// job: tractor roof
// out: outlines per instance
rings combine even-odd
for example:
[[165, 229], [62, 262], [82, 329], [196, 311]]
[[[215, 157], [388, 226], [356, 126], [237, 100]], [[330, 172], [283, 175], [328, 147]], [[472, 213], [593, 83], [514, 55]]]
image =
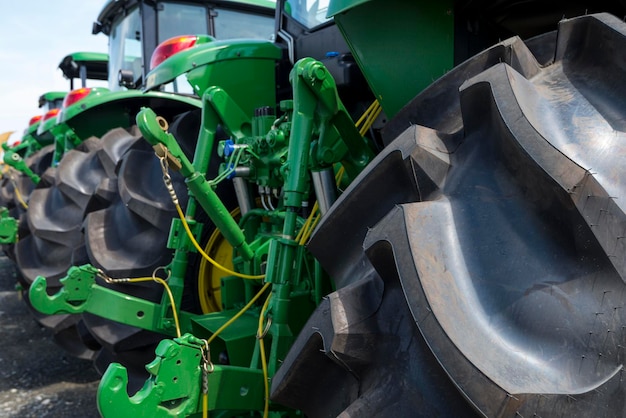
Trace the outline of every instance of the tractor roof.
[[[110, 34], [111, 26], [116, 17], [124, 13], [141, 2], [141, 0], [108, 0], [99, 14], [96, 22], [94, 22], [92, 32], [94, 35], [101, 32], [108, 36]], [[235, 1], [227, 0], [189, 0], [184, 3], [192, 3], [226, 7], [248, 7], [268, 9], [274, 10], [276, 6], [276, 0], [239, 0]]]
[[58, 66], [62, 71], [65, 77], [69, 79], [78, 78], [80, 77], [80, 66], [85, 65], [87, 72], [87, 79], [96, 80], [107, 80], [108, 76], [108, 54], [104, 53], [84, 52], [75, 52], [64, 57]]

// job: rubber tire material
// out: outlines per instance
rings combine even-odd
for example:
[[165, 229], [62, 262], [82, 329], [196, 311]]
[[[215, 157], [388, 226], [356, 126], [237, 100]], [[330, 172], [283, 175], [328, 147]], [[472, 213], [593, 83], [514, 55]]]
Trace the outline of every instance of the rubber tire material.
[[[91, 137], [64, 155], [57, 167], [48, 167], [42, 176], [42, 180], [31, 194], [24, 224], [29, 232], [23, 235], [16, 245], [16, 261], [23, 286], [27, 289], [38, 275], [46, 277], [51, 295], [60, 289], [60, 280], [71, 266], [85, 264], [88, 260], [85, 250], [82, 226], [86, 213], [95, 208], [107, 204], [106, 194], [101, 191], [109, 175], [115, 175], [115, 166], [121, 153], [132, 147], [139, 139], [136, 129], [115, 128], [100, 138]], [[35, 318], [41, 325], [52, 332], [55, 342], [76, 357], [92, 359], [99, 346], [80, 323], [81, 315], [42, 315], [28, 304], [28, 294], [25, 290], [24, 298]]]
[[312, 238], [310, 249], [336, 281], [337, 290], [319, 307], [301, 333], [272, 382], [272, 400], [304, 411], [307, 416], [560, 416], [565, 417], [624, 416], [623, 360], [626, 278], [624, 141], [626, 137], [624, 94], [626, 24], [612, 16], [601, 14], [561, 21], [552, 61], [542, 68], [522, 40], [514, 38], [498, 44], [450, 72], [411, 102], [388, 127], [387, 132], [401, 132], [336, 202]]

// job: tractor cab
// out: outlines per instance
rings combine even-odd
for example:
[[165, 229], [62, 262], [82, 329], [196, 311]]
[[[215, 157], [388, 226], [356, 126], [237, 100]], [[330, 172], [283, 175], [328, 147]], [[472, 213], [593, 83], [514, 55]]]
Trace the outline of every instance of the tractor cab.
[[58, 67], [63, 73], [64, 77], [70, 81], [70, 90], [74, 90], [74, 79], [80, 79], [80, 87], [87, 87], [87, 80], [108, 80], [108, 54], [104, 53], [82, 52], [77, 52], [68, 55], [62, 59]]
[[93, 34], [103, 33], [109, 37], [109, 89], [114, 90], [131, 89], [141, 87], [150, 68], [150, 58], [157, 45], [166, 40], [175, 36], [191, 34], [208, 34], [218, 39], [243, 38], [271, 39], [274, 31], [274, 2], [265, 0], [250, 0], [243, 2], [226, 1], [150, 2], [139, 0], [127, 0], [123, 1], [108, 1], [93, 26]]

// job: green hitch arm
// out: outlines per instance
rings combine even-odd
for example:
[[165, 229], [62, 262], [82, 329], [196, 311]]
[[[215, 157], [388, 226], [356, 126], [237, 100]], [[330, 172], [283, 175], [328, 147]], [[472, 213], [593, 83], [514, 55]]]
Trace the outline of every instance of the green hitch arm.
[[[66, 276], [60, 280], [62, 287], [55, 295], [48, 295], [46, 278], [38, 276], [29, 288], [29, 299], [33, 307], [40, 312], [48, 315], [63, 314], [77, 314], [86, 312], [121, 323], [140, 328], [173, 336], [176, 335], [175, 324], [171, 318], [164, 318], [161, 305], [98, 285], [95, 278], [101, 273], [97, 268], [87, 264], [82, 266], [74, 266], [69, 269]], [[193, 314], [181, 311], [179, 315], [181, 327], [184, 331], [191, 328], [190, 322]], [[115, 309], [110, 308], [115, 305]]]
[[[167, 155], [169, 163], [172, 169], [178, 169], [185, 178], [189, 189], [215, 225], [237, 252], [246, 260], [252, 260], [254, 253], [247, 243], [243, 232], [208, 182], [203, 174], [195, 170], [192, 163], [186, 157], [173, 135], [164, 131], [168, 125], [163, 119], [159, 117], [149, 108], [143, 108], [136, 117], [137, 124], [144, 137], [155, 149], [157, 155]], [[164, 148], [168, 149], [166, 154]]]
[[[117, 363], [112, 363], [105, 372], [99, 385], [97, 396], [97, 403], [100, 414], [105, 418], [149, 418], [184, 417], [201, 413], [203, 388], [208, 393], [208, 411], [258, 411], [263, 409], [264, 390], [263, 385], [263, 375], [261, 370], [244, 367], [212, 365], [207, 352], [203, 353], [204, 341], [196, 338], [188, 333], [179, 338], [161, 341], [155, 351], [156, 359], [145, 367], [151, 375], [142, 388], [130, 398], [127, 393], [128, 375], [126, 368]], [[241, 416], [252, 415], [248, 413]]]
[[129, 418], [150, 417], [160, 418], [188, 416], [202, 410], [200, 400], [202, 380], [202, 371], [201, 366], [203, 341], [196, 338], [188, 333], [179, 338], [161, 341], [155, 351], [156, 359], [145, 367], [151, 375], [141, 390], [131, 397], [127, 395], [128, 376], [127, 369], [118, 363], [112, 363], [103, 375], [98, 389], [97, 398], [98, 410], [103, 417]]
[[86, 265], [78, 267], [73, 267], [69, 269], [66, 277], [59, 280], [63, 286], [60, 291], [50, 297], [47, 293], [47, 279], [39, 275], [29, 288], [29, 299], [33, 307], [42, 313], [50, 315], [65, 313], [74, 314], [83, 312], [87, 301], [90, 296], [92, 288], [95, 284], [95, 278], [98, 273], [97, 269], [90, 265]]
[[17, 220], [9, 215], [9, 210], [5, 207], [0, 207], [0, 244], [14, 244], [17, 240], [18, 228], [18, 224]]
[[316, 105], [315, 112], [320, 123], [320, 139], [317, 152], [317, 159], [321, 162], [328, 164], [341, 161], [350, 177], [355, 178], [374, 157], [374, 152], [366, 140], [361, 136], [352, 119], [339, 97], [337, 88], [334, 79], [322, 63], [312, 58], [304, 58], [296, 63], [290, 77], [294, 90], [294, 102], [296, 93], [306, 101], [314, 101]]
[[22, 157], [16, 152], [11, 149], [5, 151], [3, 159], [7, 165], [12, 167], [18, 171], [23, 173], [30, 178], [32, 182], [36, 185], [40, 182], [40, 177], [31, 170], [26, 164]]

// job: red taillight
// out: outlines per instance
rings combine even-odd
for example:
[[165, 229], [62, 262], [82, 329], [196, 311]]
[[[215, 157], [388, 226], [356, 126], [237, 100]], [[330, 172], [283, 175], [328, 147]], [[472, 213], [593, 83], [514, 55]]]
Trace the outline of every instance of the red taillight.
[[56, 109], [52, 109], [45, 113], [45, 114], [42, 119], [42, 122], [44, 122], [55, 117], [56, 117], [60, 110], [59, 108], [54, 108]]
[[153, 69], [165, 60], [175, 54], [186, 49], [193, 47], [198, 39], [197, 36], [184, 35], [186, 36], [179, 36], [171, 38], [159, 44], [152, 54], [150, 62], [150, 69]]
[[83, 99], [90, 94], [92, 88], [80, 88], [71, 91], [66, 95], [63, 101], [62, 108], [66, 108], [79, 101]]
[[31, 118], [29, 122], [29, 126], [31, 126], [36, 123], [40, 121], [42, 119], [42, 115], [36, 115]]

